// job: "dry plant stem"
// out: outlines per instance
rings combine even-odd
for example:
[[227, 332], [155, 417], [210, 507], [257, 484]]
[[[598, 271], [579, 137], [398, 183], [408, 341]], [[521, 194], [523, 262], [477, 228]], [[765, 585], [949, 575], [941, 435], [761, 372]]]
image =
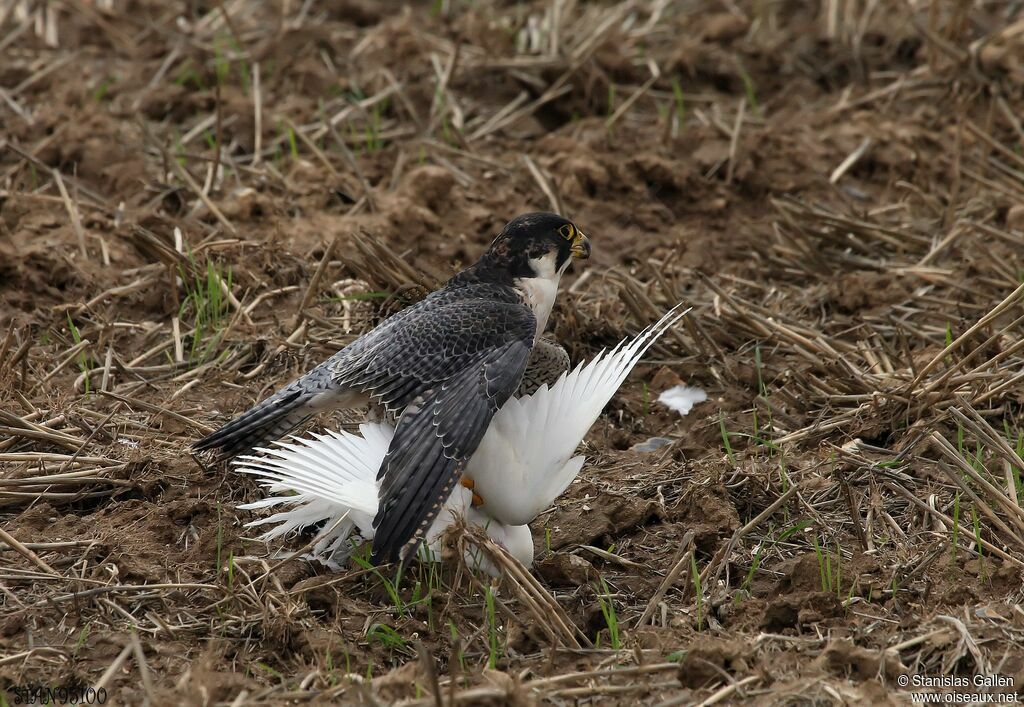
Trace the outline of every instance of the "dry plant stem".
[[652, 76], [638, 89], [625, 100], [607, 120], [605, 124], [606, 129], [611, 130], [614, 126], [641, 97], [646, 94], [660, 77], [660, 72], [657, 68], [652, 66]]
[[3, 529], [0, 529], [0, 540], [4, 541], [7, 545], [15, 550], [22, 555], [38, 568], [50, 575], [61, 576], [57, 572], [36, 555], [35, 553]]
[[729, 154], [726, 175], [726, 184], [732, 184], [734, 172], [736, 161], [740, 133], [742, 129], [746, 106], [746, 98], [742, 97], [739, 102], [734, 125], [730, 137]]
[[397, 291], [405, 290], [411, 286], [424, 289], [429, 292], [439, 287], [441, 283], [422, 272], [418, 272], [381, 240], [364, 231], [359, 231], [352, 235], [352, 242], [358, 254], [358, 259], [352, 261], [348, 264], [357, 271], [357, 275], [371, 282], [378, 282]]
[[237, 230], [224, 215], [221, 211], [205, 192], [202, 188], [181, 164], [176, 159], [172, 159], [170, 163], [174, 170], [190, 189], [231, 234], [237, 236]]
[[[1000, 331], [995, 333], [953, 364], [940, 376], [927, 385], [921, 392], [922, 397], [933, 393], [946, 385], [953, 376], [968, 362], [995, 342], [1004, 333]], [[980, 364], [969, 371], [966, 375], [973, 375], [1000, 362], [1009, 358], [1024, 348], [1024, 340], [1016, 342], [993, 357], [982, 360]], [[1006, 327], [1006, 332], [1014, 329], [1024, 322], [1024, 314]]]
[[649, 601], [644, 611], [634, 625], [634, 629], [638, 629], [645, 625], [653, 615], [655, 610], [671, 586], [673, 586], [685, 568], [689, 568], [690, 558], [693, 552], [693, 542], [695, 535], [692, 530], [686, 533], [681, 541], [671, 568]]
[[0, 345], [0, 361], [9, 361], [7, 354], [14, 340], [16, 327], [14, 319], [12, 318], [8, 325], [8, 329], [3, 341]]
[[373, 195], [373, 191], [360, 166], [348, 146], [338, 133], [334, 125], [325, 120], [327, 127], [346, 163], [355, 174], [362, 187], [367, 206], [372, 213], [378, 211], [378, 207], [375, 199]]
[[[915, 505], [938, 520], [950, 531], [956, 525], [950, 517], [933, 508], [901, 486], [887, 481], [884, 485], [888, 488], [898, 493]], [[979, 538], [980, 543], [986, 550], [1019, 567], [1024, 568], [1024, 561], [1010, 555], [984, 538]], [[973, 538], [973, 529], [961, 525], [959, 531], [960, 536], [964, 538]]]
[[[1011, 521], [1020, 530], [1024, 530], [1024, 510], [1014, 503], [1001, 491], [978, 473], [957, 451], [945, 438], [934, 432], [930, 436], [932, 443], [949, 459], [960, 469], [961, 473], [971, 479], [977, 485], [1006, 512]], [[1003, 531], [1024, 547], [1024, 540], [1004, 526]], [[958, 473], [953, 475], [957, 484], [968, 490], [969, 488]], [[985, 504], [981, 504], [987, 513], [992, 513]]]
[[434, 658], [429, 649], [422, 641], [417, 641], [416, 646], [420, 664], [424, 674], [427, 679], [427, 683], [434, 700], [435, 707], [444, 707], [444, 702], [440, 687]]
[[460, 523], [455, 528], [456, 537], [461, 551], [472, 545], [503, 571], [503, 575], [509, 581], [517, 595], [526, 605], [536, 621], [536, 625], [546, 632], [555, 643], [579, 649], [583, 645], [591, 646], [589, 639], [569, 618], [561, 607], [522, 564], [501, 547], [478, 531]]
[[855, 150], [848, 155], [836, 168], [832, 173], [829, 178], [830, 183], [835, 184], [865, 155], [870, 148], [872, 144], [871, 138], [864, 138]]
[[760, 675], [753, 675], [725, 686], [698, 704], [697, 707], [709, 707], [722, 701], [731, 696], [737, 692], [742, 692], [742, 688], [762, 680]]
[[136, 632], [130, 634], [130, 645], [138, 666], [143, 685], [149, 704], [155, 704], [155, 692], [151, 674], [142, 645]]
[[309, 136], [288, 117], [284, 117], [283, 120], [305, 145], [312, 151], [319, 161], [327, 170], [333, 178], [338, 178], [340, 175], [323, 152]]
[[183, 423], [205, 435], [213, 432], [215, 428], [209, 426], [191, 419], [185, 416], [161, 406], [155, 404], [121, 395], [113, 392], [105, 391], [100, 391], [100, 394], [122, 402], [130, 407], [142, 409], [154, 413], [168, 416]]
[[329, 242], [319, 263], [310, 280], [295, 316], [293, 325], [293, 329], [297, 329], [303, 322], [305, 315], [305, 311], [310, 304], [317, 293], [317, 289], [331, 258], [337, 244], [338, 238], [334, 238]]
[[69, 349], [56, 367], [40, 380], [40, 384], [45, 384], [65, 367], [73, 361], [84, 350], [91, 346], [91, 342], [87, 339], [82, 339], [79, 343]]
[[958, 348], [963, 342], [997, 318], [1004, 312], [1013, 306], [1015, 300], [1019, 299], [1024, 293], [1024, 284], [1021, 284], [1008, 295], [997, 305], [967, 330], [948, 345], [920, 370], [918, 374], [908, 387], [908, 391], [914, 390], [925, 376], [930, 372], [950, 353]]
[[[952, 407], [949, 411], [952, 416], [981, 439], [1003, 459], [1007, 475], [1012, 467], [1020, 464], [1019, 457], [1016, 452], [971, 405], [964, 403], [963, 408], [969, 413], [966, 414], [956, 407]], [[1017, 495], [1016, 483], [1007, 480], [1007, 496], [1018, 509], [1020, 505]]]
[[990, 505], [974, 491], [972, 487], [959, 477], [955, 470], [943, 461], [937, 461], [938, 468], [944, 472], [953, 484], [961, 489], [961, 493], [969, 499], [980, 512], [995, 526], [995, 530], [1000, 533], [999, 538], [1006, 537], [1020, 545], [1024, 544], [1019, 535], [1009, 528], [1003, 520], [997, 516]]
[[801, 487], [794, 484], [760, 514], [736, 531], [725, 546], [720, 550], [705, 568], [701, 576], [701, 588], [712, 588], [716, 587], [722, 571], [729, 557], [741, 539], [770, 517], [780, 508], [786, 504], [792, 497], [800, 492]]
[[93, 690], [98, 691], [106, 688], [121, 670], [128, 657], [132, 651], [132, 646], [129, 642], [121, 651], [99, 679], [93, 686]]
[[549, 182], [529, 155], [524, 154], [522, 158], [528, 169], [531, 175], [547, 198], [551, 209], [554, 213], [564, 214], [564, 208], [557, 194]]
[[[93, 203], [93, 207], [100, 209], [107, 213], [111, 213], [115, 211], [100, 194], [84, 185], [78, 180], [71, 177], [66, 178], [62, 175], [61, 180], [71, 184], [77, 194], [87, 196]], [[56, 171], [33, 154], [11, 141], [4, 142], [7, 149], [17, 154], [23, 159], [29, 162], [56, 181]]]
[[68, 460], [62, 463], [58, 470], [58, 474], [64, 472], [79, 456], [93, 439], [97, 433], [104, 429], [110, 421], [120, 410], [122, 404], [119, 400], [115, 405], [109, 414], [105, 417], [103, 421], [96, 425], [92, 431], [82, 444]]
[[81, 254], [83, 258], [87, 258], [88, 255], [86, 247], [85, 234], [77, 208], [69, 195], [59, 170], [53, 170], [54, 179], [59, 190], [78, 240]]

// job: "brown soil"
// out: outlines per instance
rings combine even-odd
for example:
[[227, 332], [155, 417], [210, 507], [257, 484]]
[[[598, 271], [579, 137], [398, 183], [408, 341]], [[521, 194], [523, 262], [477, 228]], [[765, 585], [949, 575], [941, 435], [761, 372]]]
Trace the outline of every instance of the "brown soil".
[[[1022, 413], [1020, 290], [1024, 261], [1024, 16], [1017, 4], [840, 2], [424, 3], [168, 3], [15, 3], [0, 16], [0, 528], [0, 684], [11, 704], [24, 686], [103, 686], [118, 704], [434, 703], [433, 686], [461, 704], [697, 702], [904, 704], [900, 675], [1004, 675], [1024, 692], [1024, 515], [1019, 504]], [[262, 495], [254, 483], [188, 454], [189, 443], [340, 348], [379, 318], [479, 256], [501, 224], [522, 211], [559, 208], [591, 235], [595, 256], [565, 282], [552, 328], [576, 362], [638, 330], [681, 299], [694, 306], [687, 322], [650, 352], [586, 438], [587, 467], [554, 509], [534, 522], [540, 589], [565, 612], [567, 630], [554, 630], [555, 610], [531, 617], [524, 585], [503, 581], [490, 619], [483, 584], [449, 562], [438, 576], [418, 566], [401, 581], [397, 606], [381, 576], [354, 567], [336, 575], [251, 540], [237, 505]], [[655, 401], [678, 381], [705, 388], [710, 398], [683, 419]], [[651, 453], [632, 449], [652, 436], [675, 440]], [[182, 348], [177, 355], [171, 320], [179, 314]]]

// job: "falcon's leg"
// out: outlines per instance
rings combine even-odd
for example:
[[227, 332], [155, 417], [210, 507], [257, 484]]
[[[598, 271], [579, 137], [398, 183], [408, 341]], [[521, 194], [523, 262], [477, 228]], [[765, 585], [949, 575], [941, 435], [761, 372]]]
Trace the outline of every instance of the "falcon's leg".
[[399, 415], [388, 411], [385, 406], [371, 399], [367, 408], [366, 418], [368, 422], [375, 423], [383, 423], [392, 427], [396, 427]]
[[475, 481], [471, 478], [463, 475], [460, 481], [461, 485], [472, 492], [472, 506], [476, 508], [484, 505], [484, 501], [480, 495], [474, 490], [475, 486]]
[[556, 342], [545, 339], [539, 339], [533, 348], [515, 397], [523, 397], [533, 394], [542, 384], [553, 385], [561, 374], [569, 370], [570, 362], [568, 354], [564, 348]]

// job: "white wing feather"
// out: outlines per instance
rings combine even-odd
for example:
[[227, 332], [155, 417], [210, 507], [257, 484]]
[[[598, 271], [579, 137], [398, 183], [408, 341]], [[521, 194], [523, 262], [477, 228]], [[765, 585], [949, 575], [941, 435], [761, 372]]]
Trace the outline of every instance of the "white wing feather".
[[[276, 443], [274, 447], [257, 449], [261, 456], [243, 455], [234, 462], [235, 471], [255, 476], [273, 496], [238, 507], [247, 510], [284, 508], [272, 515], [249, 522], [245, 527], [272, 526], [258, 537], [264, 542], [296, 533], [309, 526], [323, 523], [323, 528], [309, 555], [336, 570], [348, 556], [352, 546], [347, 541], [354, 530], [366, 541], [374, 536], [373, 520], [378, 506], [377, 471], [389, 447], [394, 431], [392, 427], [377, 422], [360, 425], [360, 435], [334, 431]], [[484, 527], [490, 536], [528, 563], [532, 561], [533, 547], [528, 528], [510, 528], [473, 510], [471, 493], [460, 485], [454, 492], [426, 535], [429, 553], [435, 560], [440, 557], [440, 537], [456, 515], [463, 515], [470, 522]], [[492, 574], [498, 572], [485, 558], [472, 556], [469, 562]]]
[[563, 375], [549, 387], [543, 384], [533, 395], [510, 400], [496, 413], [480, 445], [469, 462], [465, 473], [475, 481], [475, 490], [484, 500], [483, 509], [494, 518], [508, 525], [525, 525], [551, 505], [579, 473], [585, 460], [582, 456], [572, 457], [574, 451], [627, 376], [655, 341], [688, 312], [679, 305], [631, 340], [624, 340], [613, 349]]
[[341, 431], [329, 431], [325, 434], [313, 434], [311, 438], [293, 438], [295, 442], [279, 442], [274, 447], [257, 449], [261, 456], [242, 455], [234, 463], [235, 471], [256, 476], [272, 495], [265, 499], [242, 505], [241, 509], [285, 508], [277, 513], [248, 523], [246, 527], [271, 525], [258, 539], [269, 541], [298, 532], [308, 526], [324, 523], [322, 533], [309, 554], [334, 568], [346, 558], [350, 548], [346, 541], [355, 529], [363, 537], [373, 537], [372, 521], [378, 506], [376, 472], [388, 448], [394, 430], [385, 425], [368, 423], [360, 426], [360, 436]]

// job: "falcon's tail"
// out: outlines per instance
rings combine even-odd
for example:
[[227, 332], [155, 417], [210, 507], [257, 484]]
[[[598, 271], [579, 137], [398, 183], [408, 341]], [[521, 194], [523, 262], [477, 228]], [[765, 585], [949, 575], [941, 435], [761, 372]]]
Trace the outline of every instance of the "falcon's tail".
[[200, 451], [217, 449], [221, 457], [231, 456], [277, 439], [304, 423], [320, 411], [345, 407], [356, 403], [359, 396], [346, 395], [345, 391], [332, 388], [328, 369], [321, 365], [243, 413], [216, 431], [194, 443], [193, 448]]
[[[584, 458], [572, 455], [604, 408], [642, 357], [659, 338], [690, 311], [677, 305], [659, 320], [632, 339], [624, 340], [614, 348], [564, 374], [550, 387], [543, 385], [532, 395], [508, 401], [496, 414], [489, 429], [470, 464], [477, 467], [466, 472], [472, 476], [489, 512], [508, 524], [525, 524], [549, 507], [580, 472]], [[492, 465], [489, 460], [508, 458], [509, 449], [514, 450], [516, 464]], [[515, 504], [503, 504], [504, 499], [516, 499]]]
[[345, 542], [355, 528], [363, 538], [373, 538], [372, 520], [378, 509], [377, 471], [387, 451], [394, 430], [385, 424], [366, 423], [360, 426], [360, 435], [333, 431], [304, 438], [295, 438], [295, 442], [280, 442], [270, 449], [258, 449], [262, 456], [243, 456], [234, 462], [235, 471], [256, 476], [272, 495], [265, 499], [240, 506], [241, 509], [284, 508], [273, 515], [248, 523], [247, 527], [270, 524], [274, 526], [259, 537], [267, 541], [323, 522], [322, 534], [311, 550], [311, 556], [333, 567], [345, 559], [351, 549]]

